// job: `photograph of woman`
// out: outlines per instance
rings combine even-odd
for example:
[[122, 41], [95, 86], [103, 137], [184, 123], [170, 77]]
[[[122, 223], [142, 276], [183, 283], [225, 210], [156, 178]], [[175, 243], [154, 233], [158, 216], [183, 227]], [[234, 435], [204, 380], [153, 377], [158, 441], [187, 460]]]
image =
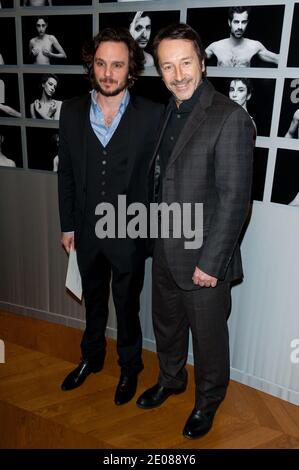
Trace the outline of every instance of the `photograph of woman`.
[[58, 77], [53, 74], [43, 74], [41, 78], [41, 83], [42, 93], [40, 98], [31, 103], [30, 108], [30, 113], [32, 118], [39, 118], [44, 119], [59, 120], [60, 113], [62, 102], [54, 99], [54, 97], [58, 83]]

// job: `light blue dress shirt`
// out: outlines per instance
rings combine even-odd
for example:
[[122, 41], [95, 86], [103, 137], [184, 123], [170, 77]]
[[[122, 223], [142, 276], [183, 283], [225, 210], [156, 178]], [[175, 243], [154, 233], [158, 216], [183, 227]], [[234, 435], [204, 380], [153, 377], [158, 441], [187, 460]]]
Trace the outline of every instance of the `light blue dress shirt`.
[[117, 113], [112, 122], [111, 126], [106, 126], [103, 113], [101, 109], [96, 100], [97, 94], [96, 90], [91, 90], [91, 96], [90, 119], [92, 128], [95, 134], [103, 146], [106, 147], [108, 144], [118, 126], [123, 115], [129, 103], [130, 99], [130, 95], [127, 89], [122, 100], [120, 104], [119, 109]]

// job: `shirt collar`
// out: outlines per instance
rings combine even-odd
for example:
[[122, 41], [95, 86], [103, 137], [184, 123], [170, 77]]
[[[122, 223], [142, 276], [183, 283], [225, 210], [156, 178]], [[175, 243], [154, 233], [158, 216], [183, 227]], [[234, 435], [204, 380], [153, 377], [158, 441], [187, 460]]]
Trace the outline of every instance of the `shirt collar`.
[[[127, 88], [121, 102], [119, 106], [119, 111], [122, 115], [124, 113], [128, 104], [130, 100], [130, 94]], [[94, 89], [90, 92], [91, 96], [91, 103], [94, 110], [98, 109], [101, 113], [102, 112], [101, 107], [98, 105], [97, 100], [97, 91]]]

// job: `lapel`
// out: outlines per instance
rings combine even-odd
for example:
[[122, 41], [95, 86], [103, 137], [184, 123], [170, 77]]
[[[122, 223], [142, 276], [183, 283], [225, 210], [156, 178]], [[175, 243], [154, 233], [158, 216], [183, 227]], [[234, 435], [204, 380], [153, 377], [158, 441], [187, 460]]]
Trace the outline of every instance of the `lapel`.
[[184, 127], [181, 132], [168, 161], [167, 168], [172, 165], [182, 152], [184, 148], [189, 141], [205, 119], [206, 117], [206, 110], [211, 104], [215, 91], [213, 85], [209, 82], [207, 82], [202, 92], [199, 100], [192, 111]]
[[165, 119], [159, 135], [159, 137], [154, 150], [152, 159], [150, 161], [148, 169], [148, 174], [149, 174], [154, 163], [156, 159], [162, 139], [168, 123], [171, 113], [171, 107], [169, 103], [165, 111]]
[[[87, 144], [88, 128], [91, 124], [90, 123], [90, 107], [91, 101], [90, 94], [89, 94], [86, 100], [83, 104], [82, 113], [82, 124], [81, 129], [82, 149], [82, 153], [78, 153], [83, 156], [81, 164], [82, 164], [82, 179], [84, 183], [84, 186], [86, 186], [86, 180], [87, 158]], [[79, 152], [79, 148], [78, 151]]]
[[[126, 126], [128, 134], [127, 135], [127, 155], [128, 161], [127, 159], [126, 178], [127, 188], [128, 188], [130, 181], [135, 162], [137, 154], [136, 149], [136, 145], [134, 145], [134, 138], [138, 140], [138, 107], [133, 96], [131, 95], [127, 108], [122, 118], [127, 120], [127, 126]], [[137, 116], [137, 119], [134, 117]]]

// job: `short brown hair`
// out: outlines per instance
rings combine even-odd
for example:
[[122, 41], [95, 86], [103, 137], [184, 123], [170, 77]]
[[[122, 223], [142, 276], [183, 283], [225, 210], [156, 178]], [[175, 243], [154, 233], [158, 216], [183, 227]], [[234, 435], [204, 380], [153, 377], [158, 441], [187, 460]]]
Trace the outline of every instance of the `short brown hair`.
[[[167, 39], [183, 39], [192, 41], [197, 54], [200, 61], [205, 60], [206, 58], [206, 54], [200, 37], [196, 31], [188, 25], [184, 23], [175, 23], [164, 28], [159, 31], [155, 37], [153, 43], [153, 53], [155, 65], [158, 72], [161, 76], [161, 69], [160, 71], [159, 61], [157, 53], [158, 47], [162, 40]], [[205, 76], [205, 72], [203, 72], [203, 76]]]
[[144, 63], [145, 61], [143, 51], [138, 45], [132, 37], [129, 31], [125, 28], [120, 27], [118, 28], [106, 28], [101, 31], [90, 41], [85, 44], [82, 51], [82, 58], [90, 81], [93, 88], [96, 86], [93, 68], [95, 54], [97, 49], [102, 42], [121, 42], [125, 43], [129, 51], [129, 70], [128, 87], [132, 86], [144, 69]]

